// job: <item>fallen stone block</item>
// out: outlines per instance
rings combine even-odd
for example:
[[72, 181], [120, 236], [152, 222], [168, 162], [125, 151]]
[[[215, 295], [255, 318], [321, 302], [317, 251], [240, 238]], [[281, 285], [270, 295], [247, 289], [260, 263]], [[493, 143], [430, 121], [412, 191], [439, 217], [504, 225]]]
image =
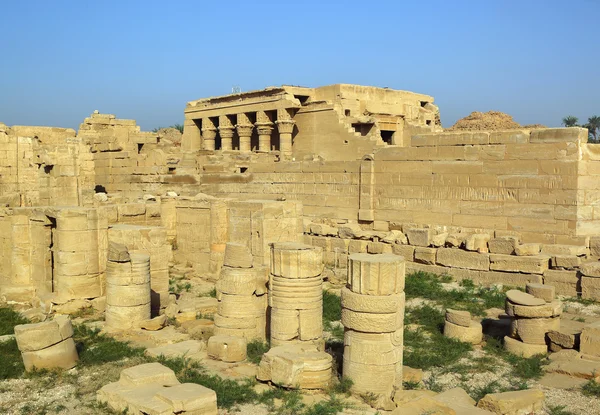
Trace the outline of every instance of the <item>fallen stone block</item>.
[[551, 257], [551, 264], [552, 268], [573, 269], [580, 267], [581, 263], [581, 257], [573, 255], [556, 255]]
[[222, 335], [216, 335], [209, 338], [207, 346], [207, 355], [213, 359], [228, 362], [239, 362], [246, 359], [247, 347], [247, 343], [244, 337], [238, 337]]
[[535, 283], [528, 283], [526, 286], [526, 293], [531, 295], [537, 298], [549, 303], [555, 300], [556, 295], [556, 291], [554, 286]]
[[487, 271], [490, 269], [490, 255], [485, 253], [481, 253], [465, 251], [459, 249], [447, 248], [439, 248], [437, 254], [437, 258], [436, 260], [438, 264], [449, 267], [462, 268]]
[[582, 298], [586, 299], [590, 299], [596, 301], [600, 301], [600, 278], [596, 277], [589, 277], [585, 275], [581, 277], [581, 294]]
[[546, 355], [547, 353], [547, 346], [545, 345], [530, 344], [522, 342], [522, 341], [505, 336], [504, 339], [504, 346], [507, 351], [515, 355], [520, 356], [525, 358], [529, 358], [539, 354]]
[[447, 309], [445, 315], [445, 320], [453, 324], [465, 327], [470, 327], [472, 322], [471, 314], [468, 311], [460, 310]]
[[124, 386], [136, 386], [152, 384], [158, 384], [162, 386], [171, 386], [179, 384], [179, 383], [172, 369], [168, 368], [156, 362], [134, 366], [123, 370], [120, 375], [119, 383]]
[[448, 406], [432, 399], [432, 397], [422, 396], [420, 398], [404, 403], [391, 412], [392, 415], [428, 415], [432, 414], [439, 415], [457, 415], [457, 412]]
[[579, 349], [579, 344], [581, 332], [582, 331], [578, 330], [572, 331], [570, 326], [557, 330], [550, 330], [547, 334], [549, 340], [551, 344], [551, 351], [552, 349], [552, 344], [556, 345], [555, 349]]
[[533, 295], [517, 290], [510, 290], [506, 292], [506, 296], [509, 301], [515, 304], [526, 306], [538, 306], [546, 304], [546, 301], [542, 299], [534, 297]]
[[490, 234], [470, 234], [465, 241], [465, 249], [468, 251], [474, 251], [482, 253], [488, 253], [488, 242], [490, 239]]
[[178, 343], [170, 344], [146, 349], [145, 354], [151, 357], [156, 357], [163, 356], [168, 358], [179, 357], [188, 357], [197, 353], [205, 349], [205, 346], [203, 342], [196, 340], [187, 340]]
[[588, 325], [584, 327], [581, 333], [580, 340], [580, 352], [587, 355], [596, 356], [600, 357], [600, 321], [593, 323]]
[[464, 342], [474, 344], [480, 344], [483, 338], [483, 333], [481, 323], [472, 320], [469, 327], [454, 324], [446, 320], [444, 327], [444, 336], [458, 340]]
[[408, 239], [409, 244], [413, 246], [428, 247], [431, 243], [431, 239], [433, 235], [432, 229], [426, 228], [427, 229], [415, 228], [411, 228], [406, 230], [406, 235]]
[[587, 262], [582, 264], [580, 270], [581, 268], [581, 272], [584, 276], [591, 277], [600, 278], [600, 262], [598, 261], [594, 261], [592, 262]]
[[158, 316], [149, 320], [145, 320], [140, 322], [139, 325], [140, 328], [146, 330], [150, 331], [154, 331], [162, 329], [166, 324], [167, 320], [167, 316], [163, 314], [163, 315]]
[[541, 255], [529, 256], [516, 256], [510, 255], [490, 254], [489, 258], [490, 262], [490, 270], [512, 272], [542, 274], [548, 269], [550, 257]]
[[488, 244], [489, 252], [495, 254], [500, 254], [509, 255], [513, 254], [518, 243], [518, 238], [516, 237], [506, 236], [508, 237], [500, 237], [489, 239]]
[[173, 413], [181, 414], [190, 413], [201, 415], [217, 414], [217, 395], [213, 390], [194, 383], [185, 383], [160, 390], [155, 396], [160, 400], [168, 404], [172, 409]]
[[331, 383], [332, 356], [327, 353], [319, 351], [315, 346], [305, 345], [284, 345], [273, 347], [264, 354], [260, 363], [257, 374], [257, 379], [261, 381], [269, 381], [279, 386], [288, 388], [311, 389], [326, 389]]
[[393, 397], [393, 401], [395, 402], [397, 406], [400, 406], [411, 401], [418, 399], [422, 397], [432, 397], [438, 394], [437, 393], [429, 390], [404, 390], [400, 389], [395, 392]]
[[544, 368], [546, 372], [564, 374], [573, 377], [587, 379], [593, 379], [600, 382], [600, 362], [581, 359], [572, 359], [570, 360], [554, 360]]
[[75, 344], [72, 338], [69, 338], [65, 340], [43, 349], [32, 351], [22, 352], [23, 362], [26, 370], [29, 371], [34, 369], [48, 369], [55, 368], [70, 369], [74, 367], [79, 359]]
[[535, 243], [527, 243], [525, 244], [521, 244], [516, 246], [515, 249], [515, 254], [518, 256], [531, 256], [538, 255], [540, 252], [540, 245]]
[[477, 407], [483, 409], [488, 410], [496, 414], [507, 415], [519, 415], [533, 413], [542, 409], [544, 404], [544, 395], [543, 391], [535, 389], [516, 391], [488, 394], [478, 402]]

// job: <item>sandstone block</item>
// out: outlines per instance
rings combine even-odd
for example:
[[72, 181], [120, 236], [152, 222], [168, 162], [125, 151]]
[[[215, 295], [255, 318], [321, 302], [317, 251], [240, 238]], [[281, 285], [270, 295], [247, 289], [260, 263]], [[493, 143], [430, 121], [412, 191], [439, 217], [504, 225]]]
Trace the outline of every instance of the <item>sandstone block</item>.
[[217, 396], [215, 391], [195, 383], [186, 383], [163, 389], [155, 395], [156, 398], [168, 404], [172, 409], [172, 413], [191, 413], [199, 415], [217, 415]]
[[379, 296], [371, 295], [364, 295], [355, 293], [346, 287], [343, 287], [341, 291], [341, 301], [342, 307], [358, 312], [369, 313], [394, 313], [396, 312], [405, 306], [405, 293]]
[[155, 331], [159, 330], [165, 326], [167, 321], [167, 316], [164, 314], [148, 320], [141, 321], [138, 326], [142, 329], [150, 331]]
[[488, 253], [488, 242], [490, 239], [490, 234], [470, 234], [465, 241], [465, 249], [468, 251], [476, 251], [482, 253]]
[[556, 268], [571, 269], [578, 268], [581, 264], [581, 258], [577, 256], [571, 255], [556, 255], [551, 258], [551, 262], [552, 268]]
[[588, 355], [600, 357], [600, 322], [595, 322], [584, 327], [581, 333], [580, 342], [580, 349], [581, 353]]
[[435, 247], [441, 247], [445, 246], [447, 237], [448, 237], [448, 233], [444, 232], [445, 233], [440, 233], [432, 236], [431, 239], [431, 245]]
[[556, 317], [557, 318], [515, 318], [511, 323], [511, 332], [515, 334], [522, 342], [529, 344], [533, 344], [546, 345], [546, 334], [551, 330], [558, 330], [560, 327], [560, 318]]
[[406, 235], [408, 239], [409, 244], [415, 246], [428, 247], [431, 243], [431, 239], [433, 235], [432, 229], [427, 229], [411, 228], [406, 230]]
[[439, 248], [437, 254], [437, 263], [441, 265], [449, 267], [462, 268], [477, 270], [484, 270], [486, 271], [490, 269], [490, 254], [463, 251], [458, 249], [448, 248]]
[[600, 257], [600, 237], [590, 237], [589, 247], [590, 249], [590, 255], [594, 257]]
[[587, 247], [583, 246], [570, 245], [556, 244], [543, 244], [541, 250], [542, 254], [551, 256], [555, 255], [578, 256], [578, 257], [587, 255], [588, 251]]
[[466, 242], [467, 237], [468, 239], [469, 234], [453, 233], [449, 233], [444, 244], [448, 247], [457, 248], [461, 248]]
[[174, 372], [170, 369], [156, 362], [138, 365], [128, 368], [121, 371], [119, 382], [124, 386], [138, 386], [152, 384], [154, 383], [163, 386], [173, 386], [179, 384]]
[[203, 342], [196, 340], [187, 340], [176, 343], [163, 345], [146, 349], [145, 355], [152, 357], [156, 357], [163, 356], [169, 358], [188, 357], [197, 353], [205, 349], [205, 345]]
[[436, 264], [436, 258], [437, 250], [436, 248], [416, 247], [414, 255], [414, 261], [420, 263], [432, 265]]
[[562, 304], [560, 301], [556, 300], [551, 303], [547, 303], [543, 305], [533, 306], [528, 306], [516, 304], [508, 300], [507, 299], [505, 310], [507, 314], [512, 317], [535, 318], [546, 318], [560, 316], [562, 312]]
[[513, 391], [509, 392], [495, 393], [486, 395], [478, 402], [477, 407], [483, 409], [488, 410], [496, 414], [507, 415], [516, 415], [532, 413], [542, 410], [544, 403], [544, 392], [538, 389], [528, 389], [530, 390]]
[[387, 333], [394, 332], [403, 326], [404, 310], [399, 310], [398, 312], [394, 313], [377, 314], [356, 312], [348, 309], [342, 309], [342, 316], [341, 321], [345, 328], [368, 333]]
[[234, 268], [225, 266], [221, 268], [219, 279], [216, 284], [216, 289], [222, 293], [238, 295], [252, 295], [257, 290], [261, 283], [264, 287], [264, 279], [267, 271], [262, 267], [248, 268]]
[[516, 246], [515, 249], [515, 254], [518, 256], [535, 256], [539, 254], [541, 249], [540, 244], [532, 243], [527, 243], [525, 244], [521, 244]]
[[109, 248], [108, 253], [108, 261], [115, 262], [130, 262], [130, 256], [129, 252], [127, 248], [124, 244], [117, 243], [110, 240], [108, 248]]
[[247, 344], [245, 339], [241, 337], [237, 337], [221, 335], [216, 335], [209, 338], [207, 348], [208, 356], [216, 360], [220, 360], [226, 362], [239, 362], [246, 359], [246, 354]]
[[593, 379], [600, 382], [600, 362], [597, 361], [585, 360], [581, 358], [573, 358], [571, 359], [561, 359], [553, 360], [545, 369], [547, 372], [563, 374], [576, 378], [589, 379]]
[[263, 381], [271, 380], [276, 385], [289, 388], [310, 389], [323, 389], [328, 387], [331, 382], [332, 356], [319, 350], [315, 346], [305, 345], [286, 345], [272, 347], [268, 352], [263, 355], [257, 374], [257, 379]]
[[600, 278], [600, 261], [595, 261], [591, 262], [586, 262], [581, 265], [581, 272], [584, 276], [589, 277]]
[[591, 299], [596, 301], [600, 301], [600, 278], [583, 276], [581, 278], [581, 292], [582, 298], [587, 299]]
[[15, 336], [19, 350], [24, 352], [40, 350], [51, 346], [72, 337], [73, 335], [73, 330], [71, 322], [69, 318], [65, 316], [57, 316], [51, 321], [47, 321], [39, 323], [18, 325], [14, 327]]
[[425, 396], [426, 397], [432, 397], [438, 394], [430, 390], [403, 390], [401, 389], [396, 391], [393, 397], [393, 401], [399, 406]]
[[351, 290], [355, 293], [369, 295], [383, 295], [398, 294], [404, 290], [405, 269], [404, 258], [393, 254], [381, 254], [377, 255], [363, 254], [352, 254], [349, 258], [348, 283]]
[[109, 307], [105, 312], [105, 319], [107, 328], [118, 330], [127, 330], [137, 325], [141, 321], [149, 320], [151, 315], [150, 302], [144, 305], [127, 307]]
[[548, 269], [550, 257], [541, 255], [531, 256], [517, 256], [496, 254], [492, 254], [489, 256], [490, 264], [490, 270], [526, 273], [541, 274]]
[[576, 271], [554, 270], [545, 270], [543, 276], [543, 283], [554, 286], [557, 294], [576, 297], [581, 291], [581, 275]]
[[540, 298], [537, 298], [530, 294], [517, 290], [510, 290], [506, 292], [506, 294], [508, 300], [513, 303], [525, 306], [538, 306], [546, 304], [546, 301]]
[[554, 286], [535, 283], [528, 283], [526, 286], [526, 292], [531, 295], [539, 299], [541, 299], [547, 302], [553, 302], [556, 296], [556, 291]]
[[[401, 339], [397, 338], [390, 333], [363, 333], [350, 330], [346, 330], [344, 337], [344, 358], [349, 361], [369, 365], [381, 366], [384, 365], [394, 365], [402, 361], [402, 357], [403, 349]], [[402, 331], [399, 330], [401, 336]]]
[[483, 338], [483, 333], [481, 324], [478, 322], [472, 321], [469, 327], [454, 324], [448, 321], [446, 321], [444, 325], [444, 336], [458, 340], [464, 342], [474, 344], [480, 344]]
[[323, 315], [322, 307], [318, 308], [310, 309], [303, 309], [299, 310], [299, 327], [298, 336], [299, 340], [304, 341], [315, 340], [323, 337], [323, 332], [322, 313]]
[[274, 275], [289, 278], [306, 278], [315, 277], [321, 274], [323, 269], [323, 256], [322, 249], [320, 248], [298, 243], [286, 242], [279, 242], [271, 244], [271, 273]]
[[74, 367], [79, 359], [75, 343], [72, 338], [69, 338], [51, 346], [38, 350], [22, 352], [23, 362], [26, 370], [29, 371], [34, 369], [48, 369], [55, 368], [70, 369]]
[[530, 344], [522, 342], [522, 341], [505, 336], [504, 339], [504, 346], [507, 351], [511, 353], [525, 358], [529, 358], [536, 355], [541, 354], [547, 354], [547, 345]]
[[447, 309], [445, 315], [445, 320], [453, 324], [465, 327], [470, 327], [472, 322], [471, 316], [470, 312], [466, 311], [460, 310]]
[[436, 401], [431, 398], [426, 396], [419, 397], [420, 398], [404, 403], [391, 412], [392, 415], [427, 415], [431, 414], [440, 415], [457, 415], [456, 411], [447, 405], [440, 402]]
[[245, 244], [231, 243], [227, 243], [225, 250], [223, 264], [225, 267], [240, 268], [252, 268], [253, 258], [249, 248]]
[[548, 332], [547, 335], [550, 342], [560, 347], [560, 349], [574, 349], [579, 348], [580, 332], [574, 332], [566, 328], [563, 330], [559, 329], [557, 330], [553, 329]]

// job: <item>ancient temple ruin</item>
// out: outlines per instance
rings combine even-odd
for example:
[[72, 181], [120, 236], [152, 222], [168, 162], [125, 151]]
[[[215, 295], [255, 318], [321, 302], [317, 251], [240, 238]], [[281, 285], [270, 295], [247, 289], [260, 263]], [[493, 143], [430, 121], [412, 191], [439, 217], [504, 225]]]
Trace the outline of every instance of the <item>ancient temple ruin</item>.
[[[324, 350], [322, 316], [324, 280], [340, 286], [344, 336], [343, 369], [354, 379], [357, 392], [385, 394], [373, 407], [394, 409], [393, 392], [402, 388], [405, 272], [425, 271], [485, 285], [504, 284], [541, 292], [552, 287], [552, 299], [530, 305], [549, 308], [555, 294], [600, 301], [600, 145], [588, 143], [588, 131], [582, 128], [524, 128], [496, 131], [444, 131], [432, 96], [383, 88], [341, 84], [315, 88], [284, 86], [191, 101], [185, 107], [182, 143], [174, 143], [159, 133], [141, 131], [137, 123], [94, 111], [77, 129], [0, 125], [0, 298], [6, 302], [29, 305], [46, 313], [83, 305], [105, 310], [105, 330], [115, 332], [166, 325], [167, 316], [182, 325], [188, 318], [184, 305], [175, 306], [168, 282], [178, 269], [215, 284], [215, 300], [202, 305], [214, 313], [207, 356], [224, 363], [245, 361], [247, 342], [270, 340], [271, 348], [260, 365], [258, 379], [288, 388], [323, 389], [331, 385], [332, 358]], [[558, 327], [524, 319], [532, 317], [514, 312], [514, 332], [506, 341], [547, 352], [545, 340]], [[446, 315], [446, 336], [473, 344], [482, 342], [482, 327], [470, 314], [449, 309]], [[171, 412], [178, 406], [163, 396], [194, 387], [147, 380], [156, 389], [150, 397]], [[209, 390], [191, 390], [192, 396], [210, 413], [216, 413], [216, 399]], [[126, 372], [119, 381], [104, 387], [98, 396], [107, 401], [121, 399], [119, 390], [127, 381]], [[599, 334], [596, 327], [589, 327], [581, 346], [597, 356]], [[193, 298], [189, 320], [196, 320], [202, 299]], [[185, 353], [198, 354], [205, 345], [190, 340]], [[535, 323], [540, 323], [534, 339], [525, 338]], [[511, 291], [507, 303], [522, 306]], [[65, 367], [78, 361], [72, 349]], [[142, 403], [122, 402], [119, 411]], [[133, 374], [145, 380], [144, 366]], [[557, 318], [560, 310], [538, 318]], [[370, 376], [358, 380], [361, 371], [369, 371]], [[22, 348], [23, 355], [38, 350]]]

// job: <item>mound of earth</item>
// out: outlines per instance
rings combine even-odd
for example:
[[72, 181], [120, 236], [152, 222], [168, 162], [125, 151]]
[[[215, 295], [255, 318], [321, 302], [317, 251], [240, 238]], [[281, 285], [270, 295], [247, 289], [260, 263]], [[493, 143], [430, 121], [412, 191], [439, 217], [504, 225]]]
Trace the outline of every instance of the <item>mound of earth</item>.
[[162, 128], [157, 131], [157, 134], [161, 137], [161, 141], [167, 140], [177, 146], [181, 145], [182, 135], [182, 134], [179, 130], [175, 128], [170, 127], [168, 128]]
[[501, 130], [522, 128], [521, 125], [514, 121], [510, 115], [497, 111], [490, 111], [485, 113], [479, 112], [473, 112], [469, 115], [459, 120], [450, 128], [447, 130], [465, 130], [469, 131], [478, 130]]

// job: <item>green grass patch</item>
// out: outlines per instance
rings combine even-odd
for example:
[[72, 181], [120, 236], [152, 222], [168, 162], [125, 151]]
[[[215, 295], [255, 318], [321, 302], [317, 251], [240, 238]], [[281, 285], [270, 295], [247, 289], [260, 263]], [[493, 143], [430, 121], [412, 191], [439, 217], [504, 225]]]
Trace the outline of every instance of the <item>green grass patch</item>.
[[20, 378], [23, 374], [25, 370], [22, 360], [20, 350], [19, 352], [15, 338], [8, 341], [0, 343], [0, 380], [16, 378]]
[[144, 348], [133, 347], [129, 343], [120, 341], [101, 333], [97, 330], [93, 330], [84, 325], [76, 325], [74, 328], [74, 339], [78, 347], [80, 361], [79, 365], [96, 365], [136, 357], [144, 357]]
[[22, 324], [28, 324], [29, 320], [27, 319], [19, 313], [8, 307], [0, 308], [0, 336], [14, 334], [14, 326]]
[[548, 409], [548, 415], [576, 415], [573, 412], [565, 410], [565, 406], [550, 406]]
[[600, 397], [600, 383], [592, 379], [582, 386], [582, 392], [584, 395], [596, 397]]
[[444, 322], [444, 315], [440, 310], [429, 305], [424, 305], [416, 307], [407, 308], [405, 312], [405, 325], [412, 324], [417, 324], [422, 326], [415, 330], [404, 330], [404, 364], [413, 368], [428, 369], [435, 367], [445, 367], [453, 365], [472, 350], [472, 344], [462, 342], [443, 336], [442, 329]]
[[547, 364], [548, 360], [545, 356], [541, 355], [534, 356], [530, 358], [524, 358], [510, 353], [505, 350], [500, 340], [491, 337], [487, 337], [484, 349], [489, 354], [494, 355], [506, 361], [512, 367], [512, 375], [518, 378], [522, 381], [541, 378], [544, 374], [543, 370], [543, 366]]
[[270, 349], [268, 344], [258, 340], [255, 340], [247, 344], [247, 357], [248, 361], [253, 362], [251, 363], [259, 364], [264, 353], [265, 353]]
[[428, 299], [437, 303], [445, 308], [450, 308], [468, 311], [475, 315], [483, 316], [485, 310], [494, 307], [503, 308], [505, 301], [505, 293], [509, 288], [508, 286], [501, 290], [494, 287], [485, 287], [476, 285], [470, 280], [464, 280], [460, 282], [460, 288], [455, 288], [447, 289], [441, 284], [451, 282], [451, 277], [447, 276], [440, 276], [430, 273], [419, 271], [407, 275], [405, 291], [407, 299], [418, 298]]
[[340, 297], [327, 291], [323, 291], [323, 326], [325, 330], [331, 333], [333, 342], [339, 342], [343, 341], [344, 335], [344, 329], [341, 325], [333, 323], [341, 320], [341, 301]]

